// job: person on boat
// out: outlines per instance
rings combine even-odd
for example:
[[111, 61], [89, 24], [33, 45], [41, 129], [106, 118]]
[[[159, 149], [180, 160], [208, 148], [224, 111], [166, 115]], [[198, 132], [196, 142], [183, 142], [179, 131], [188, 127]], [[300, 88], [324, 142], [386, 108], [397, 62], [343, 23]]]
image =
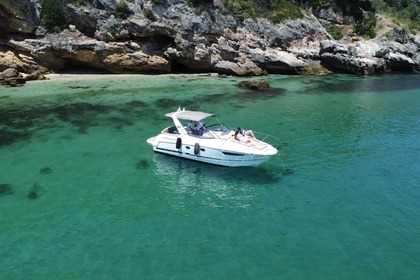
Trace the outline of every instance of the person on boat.
[[189, 121], [187, 128], [190, 129], [191, 133], [194, 135], [199, 135], [201, 136], [205, 131], [206, 130], [204, 125], [199, 121]]
[[188, 132], [192, 132], [194, 125], [193, 126], [193, 121], [190, 120], [187, 125], [187, 130]]
[[244, 130], [239, 127], [238, 127], [235, 133], [234, 138], [239, 141], [245, 143], [250, 143], [251, 141], [248, 137], [245, 131], [246, 130]]

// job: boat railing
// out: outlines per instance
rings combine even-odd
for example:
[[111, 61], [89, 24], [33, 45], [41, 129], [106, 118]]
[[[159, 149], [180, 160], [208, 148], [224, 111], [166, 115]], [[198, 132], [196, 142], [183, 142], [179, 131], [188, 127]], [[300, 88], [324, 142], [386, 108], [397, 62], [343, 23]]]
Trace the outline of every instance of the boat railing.
[[[265, 133], [254, 131], [252, 131], [254, 134], [258, 136], [259, 137], [255, 137], [256, 139], [267, 143], [276, 148], [281, 144], [281, 140], [280, 139], [276, 137]], [[277, 144], [274, 144], [275, 143]]]

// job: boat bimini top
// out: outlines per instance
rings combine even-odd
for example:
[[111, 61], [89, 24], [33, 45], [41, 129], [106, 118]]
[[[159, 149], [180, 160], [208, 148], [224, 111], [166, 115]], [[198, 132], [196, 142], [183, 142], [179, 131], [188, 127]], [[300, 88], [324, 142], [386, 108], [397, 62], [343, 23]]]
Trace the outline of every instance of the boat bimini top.
[[171, 112], [164, 115], [172, 119], [180, 135], [181, 134], [188, 134], [188, 133], [185, 128], [181, 123], [180, 120], [185, 120], [197, 122], [209, 117], [214, 116], [214, 114], [202, 112], [200, 111], [191, 111], [183, 109], [177, 108], [179, 109], [175, 112]]
[[196, 121], [200, 121], [206, 118], [211, 117], [216, 115], [214, 114], [197, 111], [181, 110], [183, 111], [179, 111], [168, 113], [164, 116], [171, 118], [176, 117], [177, 119], [186, 120]]

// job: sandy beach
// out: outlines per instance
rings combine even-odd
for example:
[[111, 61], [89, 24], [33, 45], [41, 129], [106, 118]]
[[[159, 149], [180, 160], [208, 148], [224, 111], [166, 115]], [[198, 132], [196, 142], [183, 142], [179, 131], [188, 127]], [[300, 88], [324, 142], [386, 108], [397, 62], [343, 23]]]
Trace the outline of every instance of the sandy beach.
[[157, 74], [153, 75], [143, 74], [103, 74], [97, 73], [89, 74], [91, 73], [86, 74], [76, 73], [63, 73], [65, 74], [58, 73], [46, 74], [45, 77], [48, 80], [52, 80], [56, 81], [57, 80], [80, 79], [104, 78], [113, 78], [136, 77], [151, 77], [149, 78], [158, 77], [189, 77], [206, 76], [210, 76], [215, 77], [219, 75], [216, 73], [191, 73], [185, 74], [181, 73], [177, 74]]

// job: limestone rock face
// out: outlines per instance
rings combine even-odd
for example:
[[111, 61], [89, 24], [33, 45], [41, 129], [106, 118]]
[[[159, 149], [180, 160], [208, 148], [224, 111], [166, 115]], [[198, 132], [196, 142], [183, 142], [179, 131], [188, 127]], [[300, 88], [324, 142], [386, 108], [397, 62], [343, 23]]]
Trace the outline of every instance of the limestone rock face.
[[389, 71], [408, 71], [410, 72], [419, 70], [418, 55], [420, 51], [420, 44], [418, 44], [418, 36], [410, 35], [407, 39], [406, 43], [402, 44], [396, 41], [390, 41], [381, 39], [366, 41], [362, 40], [356, 43], [346, 44], [329, 41], [321, 41], [321, 63], [327, 68], [335, 71], [358, 74], [371, 74]]
[[389, 71], [420, 71], [420, 36], [410, 34], [383, 18], [378, 16], [377, 38], [369, 41], [353, 35], [336, 42], [323, 27], [335, 23], [345, 24], [363, 14], [362, 8], [370, 12], [370, 1], [358, 1], [347, 4], [356, 9], [348, 15], [337, 14], [334, 9], [315, 9], [309, 4], [305, 18], [294, 20], [285, 20], [276, 25], [265, 19], [240, 19], [225, 13], [223, 1], [215, 0], [205, 8], [190, 6], [186, 0], [139, 0], [127, 1], [130, 15], [122, 20], [115, 12], [118, 0], [95, 0], [86, 5], [66, 4], [65, 29], [51, 33], [42, 25], [40, 0], [1, 0], [0, 5], [0, 72], [12, 67], [21, 73], [36, 73], [35, 77], [50, 71], [59, 71], [73, 66], [88, 67], [111, 73], [168, 73], [176, 71], [203, 72], [216, 72], [235, 75], [263, 75], [269, 73], [292, 74], [311, 74], [332, 72], [362, 74], [371, 74]]
[[39, 63], [43, 67], [57, 71], [70, 66], [86, 66], [114, 73], [169, 73], [170, 69], [170, 63], [166, 58], [146, 54], [139, 49], [134, 45], [129, 45], [125, 43], [112, 42], [108, 43], [89, 38], [77, 31], [64, 30], [63, 32], [56, 34], [50, 34], [41, 40], [10, 41], [15, 48], [32, 55]]
[[110, 70], [114, 73], [129, 73], [127, 72], [136, 73], [170, 73], [170, 62], [164, 58], [157, 56], [150, 56], [140, 51], [131, 53], [127, 54], [111, 54], [105, 57], [102, 62], [102, 66], [108, 70]]
[[284, 73], [297, 74], [303, 68], [308, 64], [303, 60], [299, 59], [293, 54], [289, 52], [273, 49], [269, 49], [264, 51], [260, 49], [250, 49], [249, 52], [253, 61], [271, 73]]
[[321, 62], [325, 67], [334, 71], [356, 74], [373, 74], [377, 72], [383, 72], [385, 68], [385, 60], [381, 58], [377, 55], [380, 48], [378, 45], [364, 42], [360, 42], [354, 45], [346, 45], [330, 41], [321, 41]]
[[23, 84], [26, 82], [16, 69], [12, 68], [9, 68], [0, 73], [0, 83], [1, 85], [16, 86]]
[[39, 7], [36, 1], [26, 0], [2, 0], [0, 3], [0, 36], [9, 33], [19, 33], [27, 35], [33, 34], [40, 23], [39, 14], [40, 16]]
[[236, 63], [228, 61], [219, 61], [214, 67], [218, 73], [230, 74], [232, 75], [247, 76], [258, 75], [256, 76], [267, 74], [267, 72], [259, 67], [250, 60], [248, 60], [243, 63], [238, 62]]
[[9, 47], [0, 46], [0, 72], [10, 68], [16, 69], [19, 73], [29, 73], [23, 77], [27, 80], [32, 80], [40, 78], [44, 73], [48, 72], [48, 68], [43, 67], [36, 62], [33, 56], [24, 53], [16, 50], [16, 49]]

